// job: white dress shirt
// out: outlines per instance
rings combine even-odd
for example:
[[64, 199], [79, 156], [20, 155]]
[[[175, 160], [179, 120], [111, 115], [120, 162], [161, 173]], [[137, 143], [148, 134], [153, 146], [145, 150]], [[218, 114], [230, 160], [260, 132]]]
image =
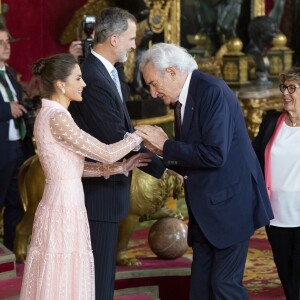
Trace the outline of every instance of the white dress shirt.
[[179, 96], [179, 100], [178, 101], [182, 104], [181, 109], [181, 123], [183, 122], [184, 114], [186, 103], [188, 92], [189, 87], [192, 73], [189, 73], [184, 84], [180, 94]]

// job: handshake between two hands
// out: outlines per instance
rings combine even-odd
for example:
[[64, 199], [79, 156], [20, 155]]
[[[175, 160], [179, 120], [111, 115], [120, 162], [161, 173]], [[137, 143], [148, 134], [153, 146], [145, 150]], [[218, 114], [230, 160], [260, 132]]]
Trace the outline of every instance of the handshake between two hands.
[[137, 134], [144, 139], [144, 146], [150, 150], [152, 152], [160, 156], [162, 156], [163, 152], [163, 148], [165, 141], [169, 139], [168, 138], [167, 134], [163, 131], [163, 129], [157, 126], [145, 125], [137, 125], [135, 128], [136, 135]]
[[[163, 148], [165, 141], [169, 139], [167, 135], [163, 130], [163, 129], [157, 126], [145, 125], [139, 125], [135, 127], [136, 133], [137, 134], [144, 139], [144, 146], [146, 147], [152, 152], [158, 155], [158, 156], [162, 156], [163, 154]], [[171, 170], [167, 169], [166, 170], [168, 174], [177, 178], [180, 180], [181, 184], [183, 183], [183, 179], [181, 175]]]
[[[144, 139], [144, 145], [152, 152], [160, 156], [162, 155], [164, 142], [168, 139], [167, 135], [160, 127], [147, 125], [139, 125], [135, 127], [136, 131], [134, 132]], [[123, 168], [125, 173], [132, 170], [136, 168], [147, 166], [152, 160], [150, 153], [138, 153], [123, 162]]]

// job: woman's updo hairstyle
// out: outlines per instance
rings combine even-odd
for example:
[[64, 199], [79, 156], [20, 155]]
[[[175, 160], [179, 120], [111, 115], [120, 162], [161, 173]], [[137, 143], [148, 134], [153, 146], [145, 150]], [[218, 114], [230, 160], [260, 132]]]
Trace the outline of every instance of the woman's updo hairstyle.
[[63, 54], [58, 54], [50, 56], [46, 58], [42, 58], [32, 64], [32, 73], [36, 75], [40, 76], [42, 97], [49, 98], [56, 92], [55, 83], [58, 80], [65, 82], [70, 75], [74, 68], [78, 63], [74, 56], [70, 54], [66, 53], [61, 53]]

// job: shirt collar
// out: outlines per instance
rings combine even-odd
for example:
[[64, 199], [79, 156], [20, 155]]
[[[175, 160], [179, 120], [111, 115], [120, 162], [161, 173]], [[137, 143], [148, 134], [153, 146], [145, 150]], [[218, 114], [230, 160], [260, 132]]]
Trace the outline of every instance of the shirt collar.
[[114, 68], [114, 66], [105, 58], [99, 54], [97, 53], [93, 50], [91, 50], [91, 53], [103, 63], [109, 74], [111, 74], [111, 73]]
[[188, 92], [189, 87], [192, 73], [189, 73], [186, 79], [182, 89], [179, 96], [179, 101], [182, 105], [184, 107], [186, 103]]

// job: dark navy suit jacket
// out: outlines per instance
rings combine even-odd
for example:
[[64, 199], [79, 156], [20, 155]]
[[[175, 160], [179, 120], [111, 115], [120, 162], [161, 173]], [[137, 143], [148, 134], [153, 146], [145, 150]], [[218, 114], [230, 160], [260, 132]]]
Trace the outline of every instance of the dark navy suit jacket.
[[[108, 144], [114, 143], [123, 139], [126, 132], [133, 132], [131, 121], [125, 103], [122, 102], [114, 83], [102, 62], [90, 53], [83, 63], [82, 70], [83, 78], [87, 86], [83, 91], [83, 101], [79, 103], [72, 102], [69, 109], [75, 121], [79, 127], [93, 136], [102, 142]], [[127, 177], [121, 174], [111, 176], [107, 179], [103, 178], [93, 178], [83, 179], [83, 184], [85, 195], [85, 199], [89, 220], [117, 222], [125, 218], [128, 212], [130, 200], [130, 192], [131, 174]], [[154, 154], [152, 162], [149, 166], [140, 169], [158, 178], [162, 177], [165, 168], [161, 160]], [[143, 147], [140, 151], [145, 152], [150, 152]], [[132, 152], [131, 155], [138, 153]]]
[[[169, 140], [165, 143], [163, 151], [164, 163], [170, 167], [175, 167], [184, 177], [185, 194], [191, 223], [196, 221], [208, 240], [217, 248], [225, 248], [239, 242], [246, 240], [253, 234], [254, 230], [267, 224], [273, 216], [260, 166], [255, 153], [252, 148], [245, 124], [244, 117], [237, 99], [232, 90], [221, 80], [197, 70], [193, 72], [188, 92], [180, 139], [176, 141]], [[189, 245], [193, 243], [189, 234]]]
[[[11, 113], [10, 104], [9, 102], [5, 102], [1, 93], [0, 94], [0, 145], [1, 143], [0, 152], [0, 171], [3, 167], [8, 161], [9, 141], [9, 122], [13, 117]], [[22, 88], [20, 84], [16, 79], [16, 72], [11, 68], [7, 66], [6, 69], [7, 74], [17, 94], [17, 99], [21, 101], [22, 95]], [[34, 154], [34, 149], [30, 138], [26, 137], [23, 143], [23, 146], [26, 158]]]

